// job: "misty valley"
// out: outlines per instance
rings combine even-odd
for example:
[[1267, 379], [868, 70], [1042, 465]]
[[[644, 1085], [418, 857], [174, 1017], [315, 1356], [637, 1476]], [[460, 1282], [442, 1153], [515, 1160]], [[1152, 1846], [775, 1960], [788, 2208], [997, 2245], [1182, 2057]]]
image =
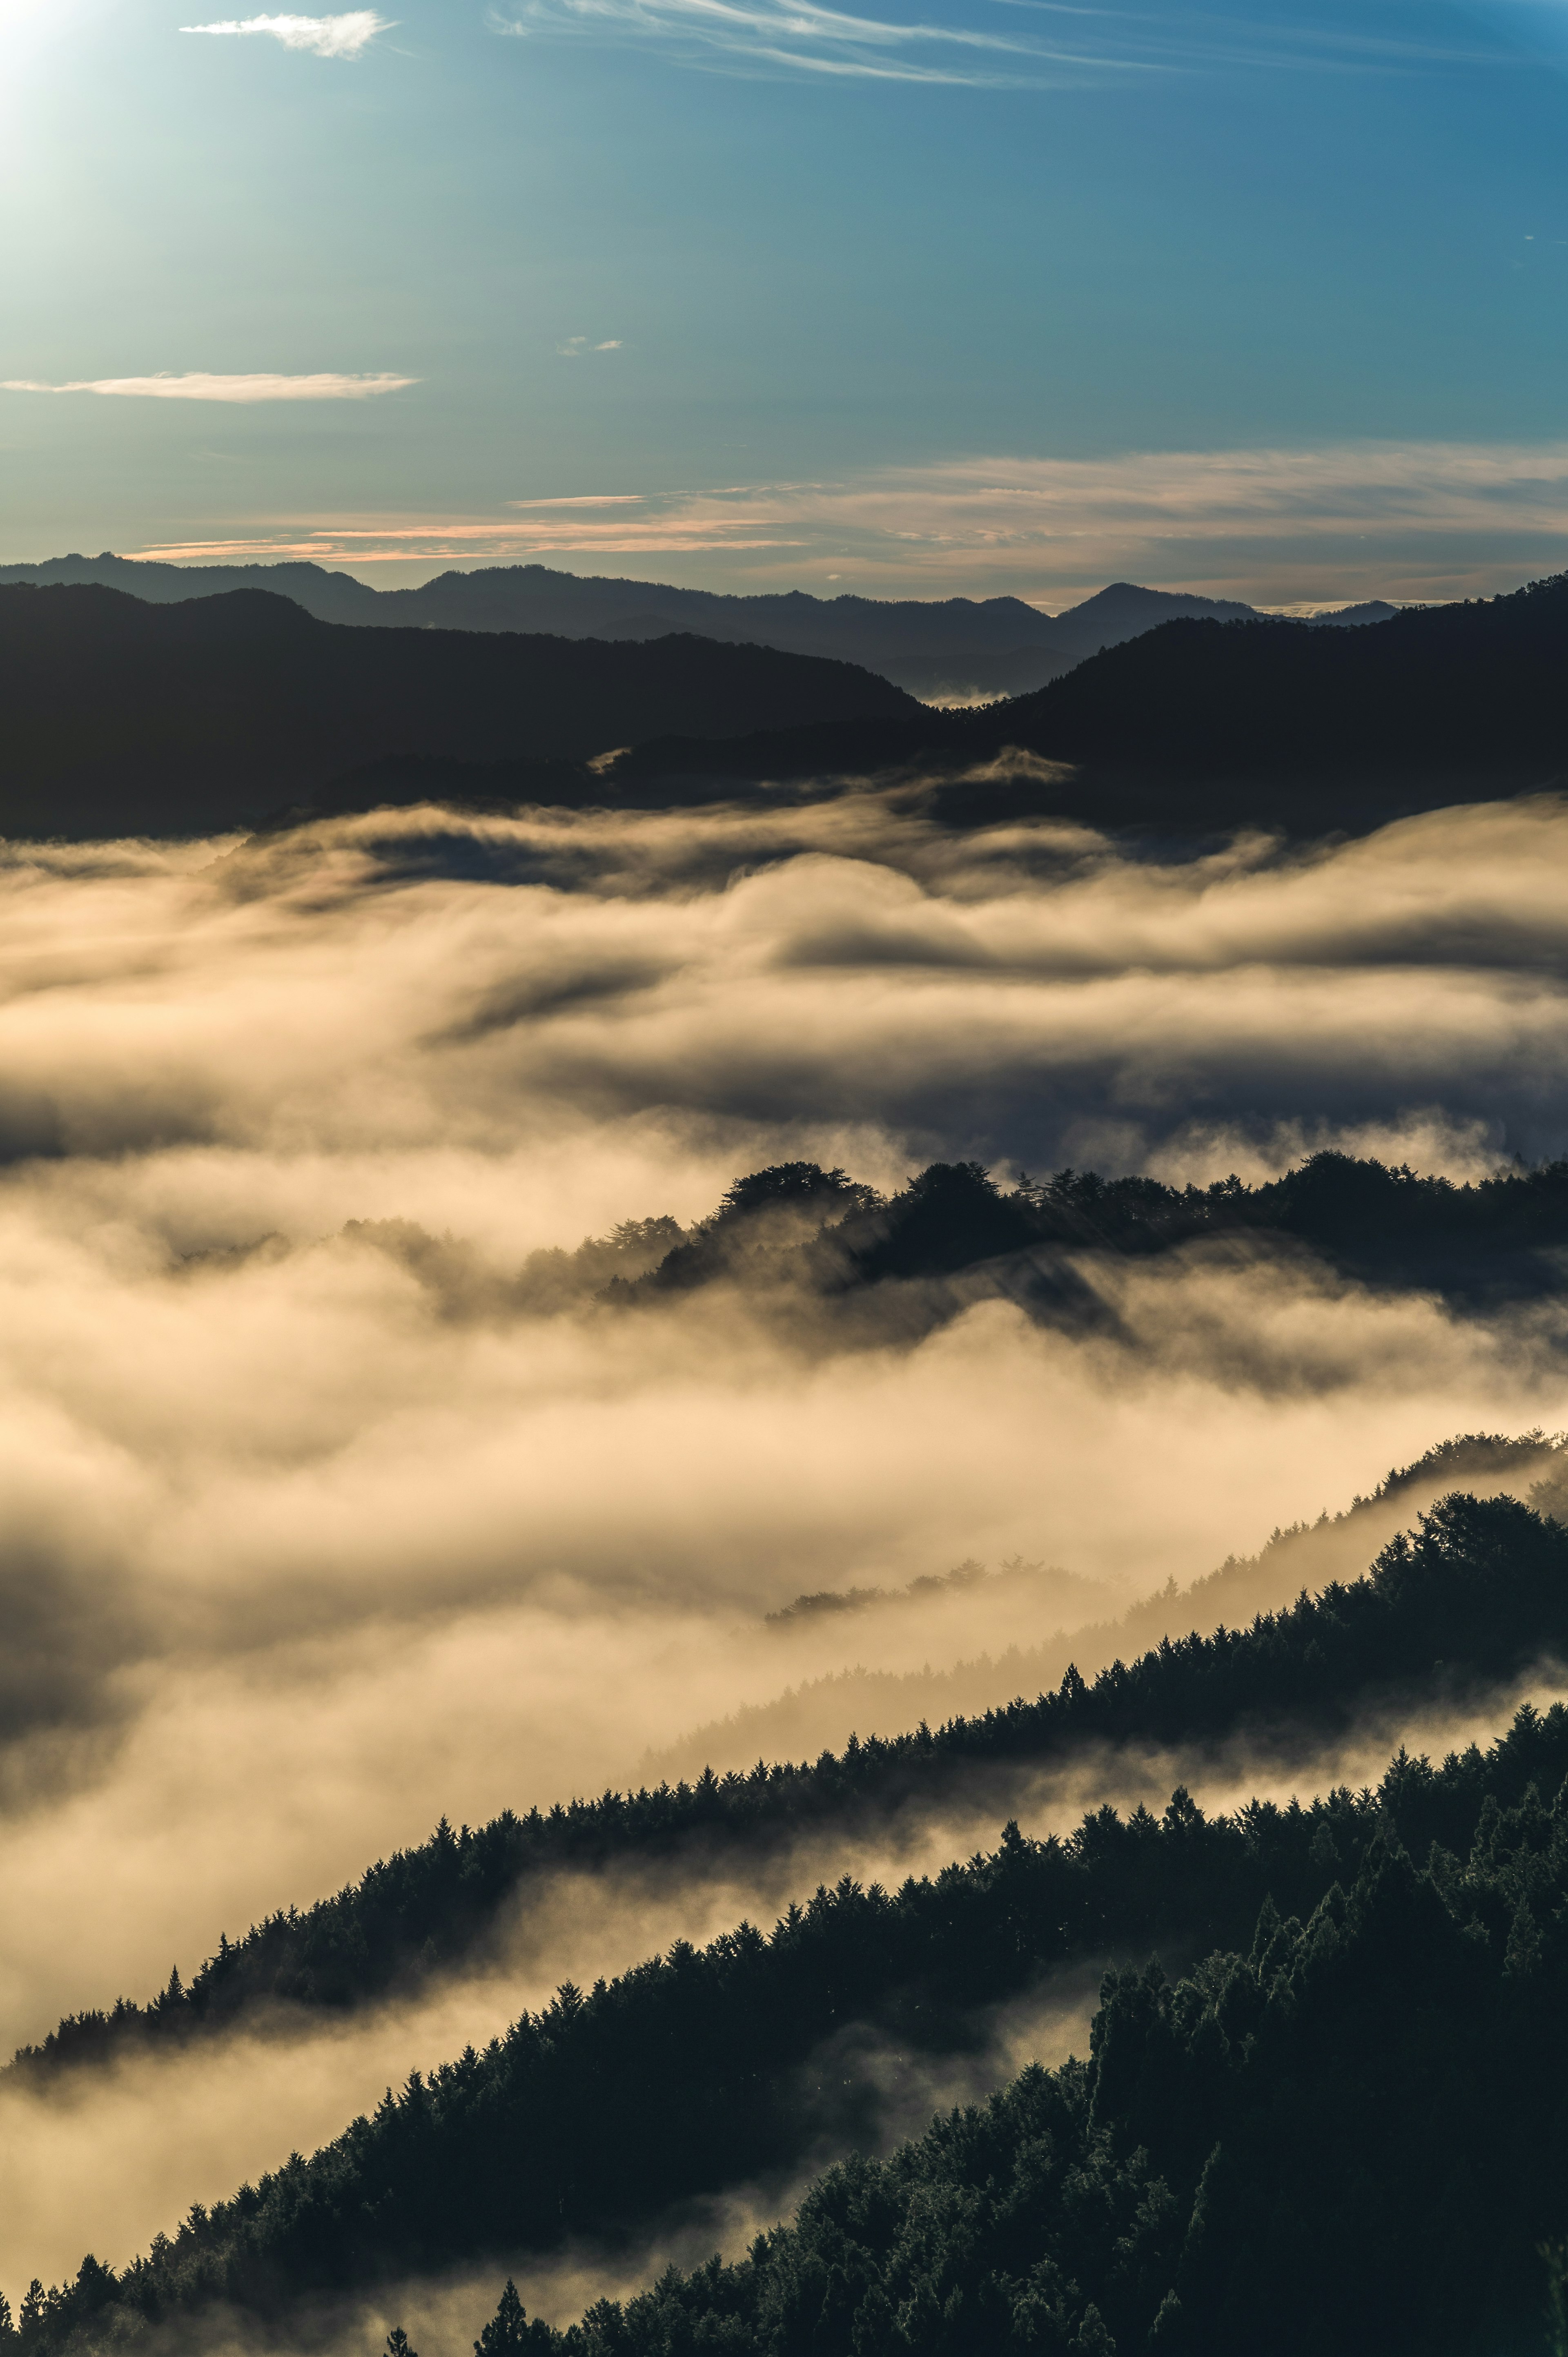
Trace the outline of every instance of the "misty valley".
[[0, 2347], [18, 2357], [1547, 2357], [1568, 2341], [1568, 818], [1558, 748], [1568, 578], [1428, 609], [1361, 600], [1301, 620], [1119, 584], [1054, 619], [1018, 601], [736, 597], [514, 567], [378, 593], [315, 564], [145, 568], [112, 557], [5, 568], [0, 654], [13, 724], [0, 764]]

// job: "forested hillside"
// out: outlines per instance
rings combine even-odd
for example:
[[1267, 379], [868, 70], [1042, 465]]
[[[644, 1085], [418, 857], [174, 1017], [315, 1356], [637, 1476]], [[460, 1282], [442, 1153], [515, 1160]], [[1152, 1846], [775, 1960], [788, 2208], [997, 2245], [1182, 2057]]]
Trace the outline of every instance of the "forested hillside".
[[[646, 644], [429, 629], [367, 630], [316, 620], [289, 600], [257, 589], [158, 607], [103, 587], [0, 587], [0, 684], [8, 717], [0, 756], [0, 823], [8, 834], [206, 834], [255, 821], [281, 806], [306, 803], [345, 769], [388, 755], [574, 763], [671, 727], [705, 737], [794, 723], [917, 713], [918, 707], [884, 679], [849, 664], [685, 635]], [[534, 790], [582, 797], [593, 781], [587, 770], [536, 777]]]
[[1344, 2349], [1402, 2357], [1532, 2357], [1562, 2347], [1549, 2308], [1563, 2264], [1549, 2252], [1568, 2208], [1568, 1835], [1561, 1800], [1548, 1810], [1533, 1786], [1515, 1809], [1489, 1803], [1466, 1861], [1436, 1844], [1418, 1866], [1390, 1827], [1303, 1918], [1265, 1899], [1249, 1937], [1210, 1953], [1174, 1987], [1157, 1962], [1107, 1974], [1088, 2061], [1029, 2071], [987, 2104], [941, 2120], [885, 2164], [856, 2158], [832, 2169], [808, 2193], [795, 2222], [757, 2238], [745, 2260], [667, 2276], [627, 2306], [604, 2301], [562, 2335], [532, 2327], [532, 2348], [612, 2357], [696, 2347], [850, 2357], [875, 2351], [1079, 2352], [1228, 2357]]
[[[886, 1200], [844, 1176], [805, 1162], [778, 1166], [736, 1180], [715, 1212], [639, 1278], [610, 1280], [607, 1298], [628, 1302], [676, 1294], [721, 1279], [759, 1291], [786, 1285], [841, 1301], [887, 1280], [941, 1280], [990, 1265], [1018, 1264], [1008, 1288], [1046, 1315], [1092, 1318], [1104, 1314], [1085, 1254], [1150, 1256], [1210, 1239], [1289, 1238], [1366, 1279], [1435, 1286], [1445, 1292], [1484, 1297], [1557, 1289], [1560, 1270], [1550, 1255], [1568, 1240], [1568, 1161], [1508, 1171], [1465, 1184], [1325, 1150], [1278, 1179], [1250, 1187], [1235, 1178], [1177, 1189], [1144, 1175], [1108, 1178], [1073, 1169], [1002, 1188], [975, 1162], [933, 1163]], [[567, 1275], [559, 1256], [535, 1264], [541, 1283]], [[581, 1290], [597, 1289], [590, 1263]]]
[[1384, 1549], [1369, 1573], [1240, 1628], [1162, 1641], [1140, 1658], [1115, 1661], [1090, 1684], [1071, 1667], [1055, 1691], [940, 1727], [860, 1741], [808, 1763], [775, 1762], [732, 1773], [499, 1817], [477, 1831], [440, 1826], [429, 1845], [382, 1862], [330, 1900], [268, 1919], [145, 2008], [126, 2002], [73, 2017], [8, 2067], [32, 2079], [116, 2051], [219, 2033], [253, 2008], [278, 2003], [342, 2010], [471, 1956], [529, 1880], [555, 1869], [670, 1860], [696, 1872], [731, 1851], [754, 1855], [829, 1832], [840, 1837], [915, 1820], [960, 1798], [1004, 1816], [1032, 1773], [1119, 1747], [1178, 1749], [1194, 1761], [1240, 1742], [1255, 1758], [1306, 1759], [1320, 1742], [1422, 1706], [1474, 1704], [1541, 1663], [1568, 1659], [1568, 1530], [1509, 1498], [1483, 1501], [1458, 1493]]
[[1447, 771], [1469, 769], [1477, 779], [1522, 772], [1544, 785], [1560, 773], [1568, 751], [1557, 693], [1568, 636], [1568, 576], [1557, 576], [1499, 597], [1406, 610], [1372, 630], [1321, 630], [1286, 620], [1176, 620], [1103, 654], [1007, 710], [1010, 738], [1056, 759], [1178, 775], [1311, 772], [1336, 761], [1362, 780], [1432, 765]]
[[665, 2281], [625, 2312], [596, 2310], [582, 2331], [588, 2349], [665, 2350], [707, 2318], [721, 2347], [864, 2352], [918, 2344], [939, 2350], [1144, 2347], [1254, 2350], [1259, 2299], [1291, 2291], [1276, 2346], [1316, 2349], [1337, 2315], [1376, 2320], [1379, 2349], [1468, 2352], [1482, 2327], [1530, 2333], [1541, 2309], [1532, 2245], [1563, 2213], [1568, 1863], [1568, 1712], [1521, 1712], [1501, 1742], [1433, 1765], [1400, 1753], [1375, 1793], [1336, 1792], [1305, 1808], [1262, 1802], [1209, 1821], [1179, 1789], [1163, 1816], [1094, 1812], [1069, 1842], [1028, 1843], [1010, 1825], [995, 1853], [893, 1893], [841, 1883], [764, 1933], [744, 1923], [701, 1953], [682, 1946], [586, 1995], [570, 1986], [487, 2049], [409, 2083], [332, 2145], [188, 2220], [119, 2277], [88, 2260], [73, 2286], [29, 2295], [19, 2334], [26, 2352], [123, 2345], [128, 2330], [219, 2301], [276, 2314], [297, 2296], [622, 2228], [676, 2199], [784, 2164], [822, 2133], [869, 2134], [875, 2119], [810, 2069], [812, 2052], [846, 2023], [873, 2024], [906, 2050], [941, 2050], [972, 2039], [985, 2010], [1073, 1957], [1127, 1958], [1107, 1979], [1089, 2065], [1030, 2073], [984, 2112], [941, 2125], [883, 2169], [863, 2159], [829, 2173], [793, 2228], [767, 2236], [742, 2266]]
[[[1405, 813], [1561, 786], [1568, 756], [1558, 689], [1568, 648], [1568, 576], [1556, 576], [1498, 597], [1404, 611], [1371, 629], [1326, 630], [1277, 618], [1234, 620], [1176, 619], [1094, 654], [1034, 694], [965, 713], [809, 726], [714, 746], [677, 739], [639, 747], [614, 772], [617, 783], [723, 776], [734, 782], [894, 770], [937, 780], [929, 806], [955, 827], [1040, 814], [1178, 835], [1264, 825], [1311, 837], [1334, 830], [1367, 831]], [[1051, 767], [993, 765], [1009, 748], [1038, 757]]]
[[[883, 1730], [980, 1714], [1009, 1696], [1055, 1688], [1070, 1664], [1093, 1676], [1116, 1659], [1133, 1658], [1185, 1629], [1242, 1625], [1305, 1588], [1316, 1590], [1352, 1569], [1455, 1486], [1487, 1497], [1504, 1491], [1558, 1520], [1568, 1520], [1564, 1444], [1543, 1437], [1471, 1435], [1441, 1443], [1407, 1468], [1394, 1469], [1373, 1493], [1339, 1513], [1275, 1532], [1254, 1557], [1233, 1558], [1180, 1590], [1171, 1582], [1110, 1619], [1065, 1617], [1062, 1628], [1041, 1642], [1014, 1642], [997, 1654], [976, 1654], [947, 1667], [890, 1672], [856, 1666], [801, 1679], [775, 1698], [697, 1727], [642, 1763], [648, 1778], [695, 1777], [708, 1762], [719, 1768], [758, 1757], [793, 1757], [843, 1742], [845, 1728]], [[988, 1608], [1013, 1592], [1030, 1593], [1029, 1566], [983, 1575], [964, 1595]], [[810, 1626], [836, 1599], [830, 1596], [802, 1597], [789, 1612], [771, 1617], [785, 1639]], [[780, 1652], [781, 1670], [794, 1669], [787, 1645]], [[923, 1583], [926, 1598], [940, 1582]]]

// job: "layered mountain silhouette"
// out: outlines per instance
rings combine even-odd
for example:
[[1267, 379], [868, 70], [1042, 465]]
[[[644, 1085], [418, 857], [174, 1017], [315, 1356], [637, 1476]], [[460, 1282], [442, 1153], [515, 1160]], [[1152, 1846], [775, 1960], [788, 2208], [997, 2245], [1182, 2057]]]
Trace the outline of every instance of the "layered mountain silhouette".
[[[865, 666], [681, 630], [654, 640], [327, 622], [275, 592], [246, 588], [160, 603], [90, 583], [0, 586], [0, 673], [9, 724], [0, 748], [0, 826], [12, 834], [211, 831], [295, 808], [362, 808], [434, 797], [476, 802], [687, 803], [761, 789], [811, 793], [861, 775], [905, 770], [950, 823], [1051, 810], [1103, 824], [1205, 830], [1260, 822], [1306, 834], [1377, 824], [1400, 812], [1555, 783], [1565, 763], [1562, 689], [1568, 635], [1568, 575], [1490, 600], [1402, 612], [1367, 629], [1213, 612], [1152, 620], [1184, 600], [1118, 584], [1056, 622], [1107, 641], [1036, 692], [974, 709], [934, 710]], [[937, 633], [958, 608], [1012, 628], [1014, 600], [901, 608], [790, 598], [714, 602], [812, 614], [911, 615]], [[453, 596], [487, 595], [515, 575], [447, 576]], [[596, 597], [608, 586], [521, 568]], [[1010, 748], [1040, 760], [996, 762]]]
[[[680, 633], [860, 663], [922, 698], [941, 702], [999, 698], [1034, 692], [1090, 654], [1175, 619], [1251, 619], [1251, 606], [1116, 583], [1058, 617], [1047, 616], [1019, 598], [882, 601], [849, 595], [824, 600], [801, 592], [738, 596], [631, 580], [579, 576], [537, 565], [448, 572], [417, 588], [380, 591], [311, 562], [194, 566], [123, 558], [106, 551], [95, 558], [73, 554], [36, 565], [0, 567], [0, 585], [113, 587], [153, 604], [178, 603], [248, 587], [286, 596], [319, 620], [364, 626], [516, 632], [640, 641]], [[1396, 609], [1378, 602], [1320, 619], [1350, 623], [1385, 619]]]
[[[1567, 574], [1497, 598], [1404, 611], [1372, 630], [1328, 630], [1277, 619], [1222, 622], [1181, 619], [1108, 650], [1041, 692], [1013, 704], [1005, 717], [1011, 737], [1055, 759], [1237, 777], [1271, 771], [1313, 772], [1329, 764], [1367, 772], [1429, 766], [1500, 774], [1555, 768], [1568, 748], [1561, 700], [1568, 662]], [[975, 734], [993, 738], [994, 724], [981, 723]]]
[[[368, 630], [320, 622], [285, 597], [250, 589], [160, 607], [99, 586], [0, 587], [0, 690], [7, 722], [0, 742], [0, 827], [8, 833], [203, 832], [250, 821], [281, 805], [310, 804], [342, 770], [366, 759], [426, 754], [477, 765], [504, 759], [579, 764], [610, 748], [672, 731], [689, 741], [709, 735], [919, 716], [920, 706], [881, 677], [846, 663], [686, 635], [633, 643], [429, 629]], [[592, 772], [536, 777], [531, 791], [559, 799]]]
[[[733, 781], [925, 767], [953, 780], [937, 788], [938, 807], [957, 821], [1048, 809], [1109, 824], [1215, 828], [1262, 821], [1305, 833], [1376, 824], [1399, 813], [1559, 784], [1568, 768], [1568, 574], [1494, 598], [1403, 611], [1373, 629], [1326, 630], [1298, 619], [1175, 619], [1101, 651], [1035, 694], [987, 708], [875, 724], [814, 728], [703, 748], [671, 744], [637, 748], [612, 772], [618, 787], [725, 772]], [[1010, 748], [1043, 758], [1051, 774], [976, 780], [961, 773]]]

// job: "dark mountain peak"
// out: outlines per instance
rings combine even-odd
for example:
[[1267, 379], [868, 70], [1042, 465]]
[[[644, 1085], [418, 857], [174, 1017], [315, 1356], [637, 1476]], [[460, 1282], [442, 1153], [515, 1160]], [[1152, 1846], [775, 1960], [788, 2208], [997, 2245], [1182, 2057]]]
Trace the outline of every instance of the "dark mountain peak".
[[1085, 655], [1122, 642], [1174, 619], [1251, 620], [1258, 618], [1256, 608], [1238, 601], [1216, 599], [1194, 594], [1147, 588], [1129, 582], [1117, 580], [1075, 607], [1049, 619], [1046, 625], [1058, 643]]
[[74, 554], [34, 564], [0, 565], [0, 586], [48, 587], [62, 586], [98, 587], [120, 591], [149, 605], [177, 605], [247, 588], [268, 590], [290, 597], [306, 611], [325, 620], [376, 619], [382, 596], [346, 574], [331, 571], [310, 560], [281, 560], [272, 564], [185, 565], [159, 560], [123, 557], [108, 550], [92, 558]]
[[1337, 825], [1369, 796], [1423, 772], [1487, 792], [1555, 782], [1568, 763], [1568, 737], [1562, 722], [1561, 678], [1568, 648], [1568, 575], [1488, 600], [1403, 610], [1373, 628], [1326, 629], [1247, 616], [1242, 628], [1213, 628], [1219, 617], [1182, 616], [1082, 662], [1069, 673], [1005, 708], [1008, 740], [1053, 759], [1080, 763], [1103, 778], [1178, 780], [1251, 780], [1257, 816], [1270, 802], [1263, 780], [1310, 780]]
[[[1096, 651], [1038, 690], [980, 710], [926, 714], [916, 731], [904, 722], [806, 730], [720, 748], [693, 745], [638, 748], [617, 772], [651, 792], [660, 776], [716, 776], [776, 780], [924, 763], [939, 776], [929, 806], [945, 823], [966, 826], [1047, 813], [1104, 826], [1206, 834], [1261, 823], [1303, 836], [1373, 828], [1398, 815], [1526, 791], [1562, 791], [1568, 766], [1562, 682], [1568, 659], [1568, 574], [1488, 599], [1405, 608], [1370, 628], [1329, 628], [1260, 616], [1178, 615], [1113, 646]], [[1050, 777], [940, 775], [1011, 748], [1057, 765]]]
[[162, 607], [103, 583], [58, 580], [41, 584], [0, 582], [0, 637], [8, 648], [24, 637], [54, 642], [78, 636], [85, 642], [229, 643], [254, 645], [284, 636], [302, 637], [323, 628], [296, 601], [277, 591], [249, 587], [228, 588], [213, 597]]
[[1402, 609], [1381, 599], [1373, 599], [1305, 617], [1310, 628], [1356, 628], [1387, 621], [1396, 617]]

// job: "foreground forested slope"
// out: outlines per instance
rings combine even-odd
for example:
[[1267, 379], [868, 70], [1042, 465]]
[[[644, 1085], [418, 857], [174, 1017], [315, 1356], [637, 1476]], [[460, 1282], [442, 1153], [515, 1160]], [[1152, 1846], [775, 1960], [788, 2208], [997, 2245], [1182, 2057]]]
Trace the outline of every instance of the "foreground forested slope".
[[188, 2220], [119, 2276], [89, 2259], [71, 2286], [33, 2290], [20, 2318], [25, 2352], [122, 2348], [216, 2303], [280, 2319], [294, 2300], [624, 2229], [676, 2200], [789, 2164], [825, 2134], [854, 2142], [875, 2134], [815, 2056], [846, 2025], [871, 2024], [907, 2052], [950, 2049], [983, 2033], [985, 2011], [1072, 1958], [1113, 1958], [1087, 2066], [1031, 2072], [983, 2112], [941, 2124], [884, 2168], [861, 2159], [832, 2171], [805, 2201], [798, 2226], [764, 2237], [746, 2262], [665, 2281], [626, 2311], [601, 2307], [564, 2346], [593, 2352], [718, 2348], [896, 2357], [906, 2350], [1256, 2350], [1262, 2312], [1273, 2348], [1478, 2352], [1502, 2328], [1528, 2351], [1539, 2302], [1532, 2245], [1568, 2212], [1568, 1712], [1521, 1712], [1503, 1741], [1434, 1766], [1399, 1755], [1377, 1791], [1208, 1820], [1180, 1790], [1161, 1819], [1098, 1811], [1067, 1845], [1006, 1835], [994, 1853], [892, 1894], [843, 1883], [764, 1934], [745, 1923], [699, 1953], [684, 1945], [586, 1995], [567, 1986], [546, 2011], [385, 2101], [332, 2145]]
[[1240, 1740], [1288, 1760], [1356, 1727], [1421, 1706], [1472, 1703], [1545, 1660], [1568, 1659], [1568, 1531], [1513, 1501], [1455, 1497], [1384, 1550], [1371, 1572], [1238, 1630], [1163, 1642], [1131, 1663], [1117, 1661], [1090, 1684], [1070, 1668], [1055, 1692], [931, 1729], [860, 1742], [809, 1764], [759, 1763], [754, 1770], [513, 1815], [509, 1812], [476, 1832], [440, 1827], [431, 1843], [377, 1865], [357, 1884], [305, 1912], [275, 1915], [208, 1960], [187, 1989], [174, 1986], [151, 2005], [76, 2015], [9, 2067], [33, 2080], [117, 2050], [214, 2033], [269, 2004], [338, 2008], [376, 1997], [474, 1953], [528, 1881], [553, 1870], [671, 1860], [693, 1872], [739, 1851], [752, 1856], [803, 1839], [874, 1833], [962, 1800], [1004, 1815], [1031, 1774], [1120, 1746], [1141, 1752], [1178, 1748], [1194, 1760]]
[[532, 2330], [540, 2357], [650, 2357], [693, 2348], [813, 2357], [1147, 2352], [1153, 2357], [1308, 2357], [1331, 2348], [1395, 2357], [1530, 2357], [1562, 2346], [1547, 2317], [1552, 2265], [1542, 2249], [1568, 2214], [1568, 1832], [1562, 1800], [1549, 1812], [1532, 1787], [1517, 1809], [1488, 1808], [1466, 1863], [1436, 1846], [1419, 1867], [1392, 1833], [1380, 1833], [1353, 1876], [1333, 1881], [1304, 1921], [1265, 1900], [1249, 1938], [1212, 1953], [1173, 1988], [1158, 1963], [1107, 1975], [1088, 2062], [1027, 2072], [985, 2106], [949, 2116], [885, 2164], [859, 2158], [832, 2169], [809, 2193], [794, 2223], [758, 2237], [746, 2259], [666, 2277], [628, 2306], [605, 2301], [563, 2335]]

